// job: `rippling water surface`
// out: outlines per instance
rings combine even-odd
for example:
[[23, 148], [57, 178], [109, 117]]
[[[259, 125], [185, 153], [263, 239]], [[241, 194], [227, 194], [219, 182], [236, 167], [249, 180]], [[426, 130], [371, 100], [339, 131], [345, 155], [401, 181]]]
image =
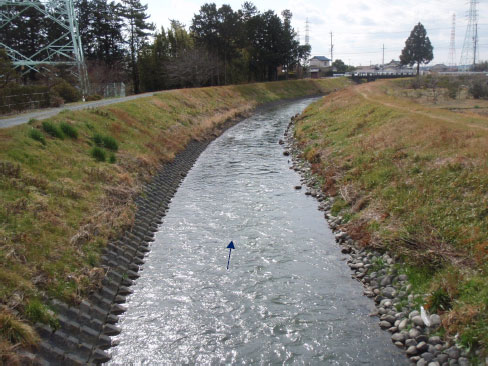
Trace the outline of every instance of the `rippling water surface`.
[[[229, 364], [262, 365], [276, 364], [305, 365], [405, 365], [407, 359], [392, 345], [388, 333], [379, 329], [377, 319], [368, 316], [374, 309], [372, 301], [362, 296], [362, 286], [350, 277], [350, 271], [314, 199], [293, 188], [301, 181], [299, 175], [289, 168], [288, 158], [283, 156], [283, 148], [278, 143], [292, 115], [302, 111], [312, 99], [292, 102], [260, 112], [229, 130], [209, 146], [199, 159], [180, 187], [158, 232], [141, 274], [128, 301], [128, 310], [121, 318], [122, 333], [115, 338], [121, 343], [112, 349], [112, 365], [159, 365], [188, 364], [211, 365]], [[232, 252], [230, 269], [226, 270], [228, 251], [226, 247], [232, 239], [237, 247]]]

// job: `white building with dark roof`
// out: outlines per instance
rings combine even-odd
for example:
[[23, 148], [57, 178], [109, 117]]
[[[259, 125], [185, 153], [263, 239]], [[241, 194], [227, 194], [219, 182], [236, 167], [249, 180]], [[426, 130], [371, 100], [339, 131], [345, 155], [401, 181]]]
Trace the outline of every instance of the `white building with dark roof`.
[[313, 56], [309, 61], [311, 70], [312, 69], [319, 69], [328, 67], [332, 66], [330, 64], [330, 59], [324, 56]]

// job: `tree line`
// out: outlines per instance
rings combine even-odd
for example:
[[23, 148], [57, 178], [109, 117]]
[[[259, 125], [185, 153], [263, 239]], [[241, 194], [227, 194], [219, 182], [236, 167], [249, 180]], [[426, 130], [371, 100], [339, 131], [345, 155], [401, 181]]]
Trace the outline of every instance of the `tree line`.
[[[134, 93], [172, 88], [218, 85], [255, 81], [276, 80], [281, 77], [287, 78], [299, 71], [310, 54], [310, 46], [300, 45], [296, 38], [296, 33], [291, 24], [292, 14], [288, 9], [277, 15], [272, 9], [261, 13], [252, 2], [244, 2], [241, 9], [233, 10], [228, 4], [217, 7], [215, 3], [207, 3], [202, 6], [188, 27], [176, 20], [171, 20], [169, 27], [156, 30], [154, 24], [149, 22], [148, 8], [138, 0], [123, 0], [119, 2], [104, 0], [75, 0], [75, 7], [78, 18], [80, 34], [91, 81], [100, 82], [124, 81], [129, 83]], [[49, 44], [59, 36], [59, 31], [47, 24], [42, 14], [30, 7], [13, 20], [9, 26], [0, 33], [0, 41], [26, 55], [33, 55], [41, 46]], [[13, 18], [20, 9], [2, 5], [1, 12]], [[39, 74], [31, 73], [23, 82], [29, 82], [40, 78]]]

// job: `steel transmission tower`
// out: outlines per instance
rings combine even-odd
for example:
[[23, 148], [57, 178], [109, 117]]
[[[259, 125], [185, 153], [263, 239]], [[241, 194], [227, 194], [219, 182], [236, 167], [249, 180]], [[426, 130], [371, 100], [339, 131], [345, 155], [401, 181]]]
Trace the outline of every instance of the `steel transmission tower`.
[[307, 16], [306, 20], [305, 35], [305, 43], [306, 45], [310, 45], [310, 24]]
[[457, 15], [453, 14], [452, 19], [452, 24], [450, 42], [449, 55], [448, 62], [448, 66], [452, 68], [456, 66], [456, 58], [455, 37], [455, 30], [456, 16]]
[[467, 15], [468, 21], [461, 57], [460, 64], [464, 69], [469, 68], [470, 65], [474, 66], [475, 65], [479, 55], [478, 44], [478, 13], [477, 8], [478, 0], [470, 0], [470, 5], [469, 10]]
[[[31, 54], [24, 54], [18, 50], [10, 47], [0, 41], [0, 48], [5, 48], [15, 67], [20, 68], [23, 72], [36, 71], [43, 65], [67, 65], [73, 67], [73, 72], [79, 79], [81, 91], [86, 95], [88, 87], [88, 81], [78, 24], [76, 17], [72, 0], [0, 0], [0, 32], [10, 26], [13, 21], [29, 9], [33, 9], [43, 15], [44, 19], [48, 21], [48, 26], [52, 29], [55, 27], [59, 32], [56, 39], [50, 40], [48, 44], [39, 46], [35, 53]], [[30, 37], [26, 33], [24, 37]]]

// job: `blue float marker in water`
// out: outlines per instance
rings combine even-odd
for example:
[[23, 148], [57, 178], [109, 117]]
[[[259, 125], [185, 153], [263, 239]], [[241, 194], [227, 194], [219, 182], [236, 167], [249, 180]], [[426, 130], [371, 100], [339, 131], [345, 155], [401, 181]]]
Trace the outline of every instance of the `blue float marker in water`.
[[231, 253], [232, 249], [236, 249], [235, 248], [233, 241], [231, 241], [227, 247], [229, 250], [229, 254], [227, 266], [227, 271], [229, 268]]

